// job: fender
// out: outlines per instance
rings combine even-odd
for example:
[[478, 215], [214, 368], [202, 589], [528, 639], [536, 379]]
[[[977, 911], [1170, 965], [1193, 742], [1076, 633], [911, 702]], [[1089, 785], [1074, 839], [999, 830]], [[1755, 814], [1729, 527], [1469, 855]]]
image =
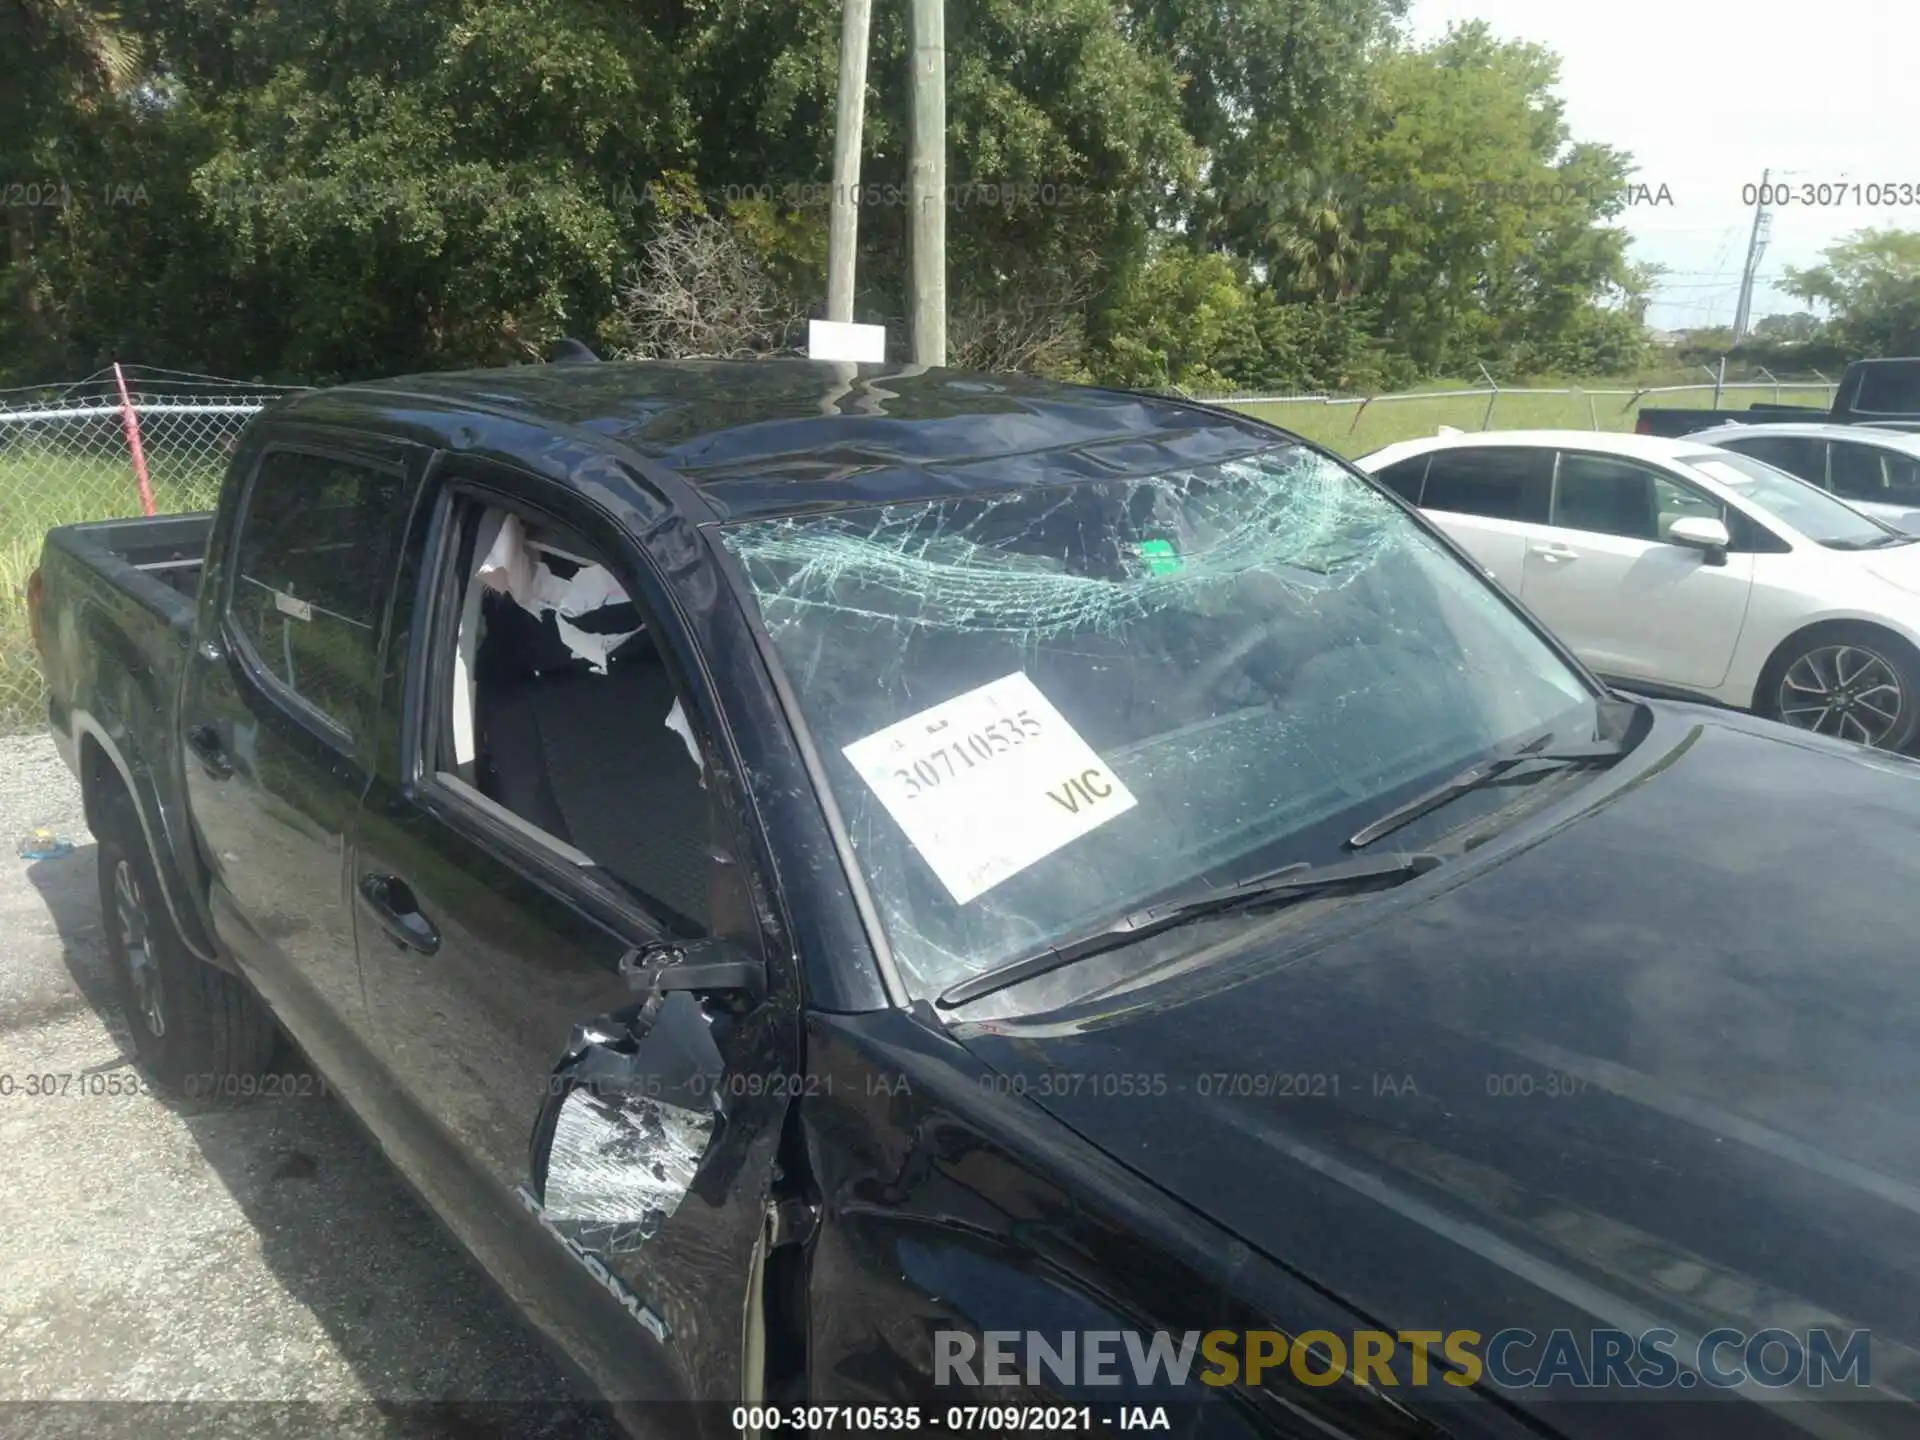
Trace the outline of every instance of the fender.
[[169, 917], [186, 947], [197, 959], [238, 976], [239, 970], [218, 948], [203, 908], [192, 901], [198, 893], [184, 872], [175, 837], [168, 832], [164, 812], [150, 770], [135, 772], [107, 727], [88, 711], [74, 708], [69, 711], [70, 738], [62, 740], [56, 727], [56, 740], [68, 764], [82, 783], [86, 815], [90, 826], [97, 826], [101, 803], [105, 798], [89, 780], [83, 760], [85, 741], [92, 740], [112, 768], [123, 792], [131, 798]]

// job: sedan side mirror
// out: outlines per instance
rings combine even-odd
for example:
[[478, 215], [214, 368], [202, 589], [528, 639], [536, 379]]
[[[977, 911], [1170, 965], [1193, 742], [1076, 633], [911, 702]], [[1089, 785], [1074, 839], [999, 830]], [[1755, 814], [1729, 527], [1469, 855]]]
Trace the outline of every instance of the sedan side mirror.
[[1712, 565], [1726, 565], [1731, 538], [1728, 528], [1721, 520], [1711, 517], [1693, 516], [1679, 519], [1673, 522], [1668, 531], [1668, 541], [1675, 545], [1703, 552], [1706, 563]]

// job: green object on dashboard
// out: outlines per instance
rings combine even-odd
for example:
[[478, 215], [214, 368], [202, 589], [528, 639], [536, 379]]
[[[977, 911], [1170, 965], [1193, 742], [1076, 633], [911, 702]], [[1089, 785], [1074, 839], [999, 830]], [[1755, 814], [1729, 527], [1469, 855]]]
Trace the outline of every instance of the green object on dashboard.
[[1182, 562], [1172, 543], [1162, 538], [1136, 542], [1136, 551], [1146, 562], [1150, 573], [1156, 575], [1174, 573], [1182, 568]]

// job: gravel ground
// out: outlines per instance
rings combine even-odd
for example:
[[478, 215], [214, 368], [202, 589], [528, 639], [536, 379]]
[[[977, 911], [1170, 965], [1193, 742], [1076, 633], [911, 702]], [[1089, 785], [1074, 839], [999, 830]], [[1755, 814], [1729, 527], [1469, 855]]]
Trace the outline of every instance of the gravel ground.
[[[84, 828], [79, 791], [45, 738], [0, 738], [0, 1141], [8, 1183], [0, 1192], [0, 1435], [177, 1436], [182, 1435], [606, 1435], [516, 1315], [403, 1187], [384, 1159], [332, 1100], [316, 1097], [186, 1102], [153, 1094], [138, 1073], [105, 973], [93, 843]], [[30, 862], [15, 857], [20, 839], [42, 824], [76, 846], [67, 857]], [[30, 1078], [49, 1074], [64, 1094], [26, 1094]]]

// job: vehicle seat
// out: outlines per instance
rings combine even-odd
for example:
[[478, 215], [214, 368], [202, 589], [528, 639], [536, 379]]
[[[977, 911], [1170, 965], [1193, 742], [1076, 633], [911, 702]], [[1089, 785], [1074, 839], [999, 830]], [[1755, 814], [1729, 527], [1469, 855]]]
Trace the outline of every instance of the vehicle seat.
[[[598, 674], [567, 650], [550, 615], [536, 619], [510, 601], [489, 596], [489, 644], [496, 616], [514, 633], [515, 673], [483, 676], [478, 720], [493, 798], [591, 857], [598, 865], [704, 930], [709, 923], [711, 823], [700, 771], [681, 738], [665, 725], [677, 695], [648, 635], [638, 634], [610, 655], [607, 673]], [[519, 639], [529, 626], [540, 633], [536, 642], [522, 646]]]
[[482, 793], [562, 842], [573, 843], [549, 779], [534, 699], [541, 678], [588, 667], [566, 648], [550, 618], [537, 618], [506, 598], [490, 591], [483, 599], [484, 637], [475, 665], [476, 687], [475, 724], [478, 741], [478, 780]]

